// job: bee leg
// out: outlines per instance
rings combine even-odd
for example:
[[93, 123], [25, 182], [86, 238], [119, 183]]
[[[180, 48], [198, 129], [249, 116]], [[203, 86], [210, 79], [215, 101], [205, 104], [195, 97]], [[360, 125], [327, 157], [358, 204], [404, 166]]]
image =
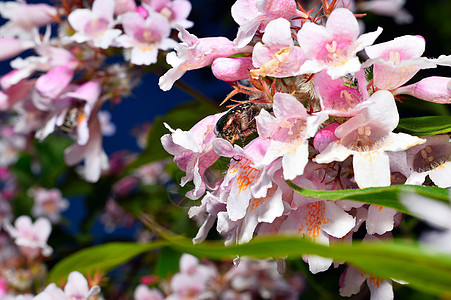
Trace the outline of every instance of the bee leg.
[[244, 143], [244, 139], [242, 135], [240, 134], [242, 133], [238, 133], [239, 138], [241, 142], [243, 148], [245, 146]]

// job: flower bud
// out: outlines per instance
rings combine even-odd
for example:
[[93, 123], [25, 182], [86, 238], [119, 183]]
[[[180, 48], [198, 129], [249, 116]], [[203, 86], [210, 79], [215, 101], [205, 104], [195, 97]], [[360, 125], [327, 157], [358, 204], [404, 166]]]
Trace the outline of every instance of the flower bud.
[[212, 65], [212, 71], [215, 77], [221, 80], [226, 81], [235, 81], [244, 79], [248, 78], [249, 70], [254, 68], [252, 64], [252, 57], [240, 57], [238, 58], [219, 58], [215, 59]]
[[401, 94], [405, 94], [413, 96], [420, 99], [432, 102], [443, 104], [447, 104], [451, 103], [451, 78], [447, 77], [432, 76], [423, 79], [416, 83], [406, 86], [401, 87], [395, 90], [393, 94], [396, 95]]
[[327, 148], [328, 145], [332, 142], [338, 140], [338, 138], [335, 134], [335, 129], [339, 126], [337, 123], [333, 123], [328, 126], [318, 131], [315, 136], [313, 142], [314, 148], [320, 152]]
[[6, 38], [0, 38], [0, 60], [4, 60], [15, 57], [16, 56], [22, 52], [33, 47], [34, 43], [31, 41], [25, 41], [17, 39], [12, 38], [8, 38], [4, 37]]

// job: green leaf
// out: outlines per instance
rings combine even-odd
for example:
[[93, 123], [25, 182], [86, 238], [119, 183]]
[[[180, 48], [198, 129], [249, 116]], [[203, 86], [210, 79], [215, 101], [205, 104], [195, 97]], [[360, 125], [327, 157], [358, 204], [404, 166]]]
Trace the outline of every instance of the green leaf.
[[98, 271], [107, 272], [120, 265], [130, 260], [134, 257], [145, 252], [166, 246], [167, 242], [156, 242], [144, 244], [129, 242], [114, 242], [84, 249], [67, 257], [54, 266], [48, 276], [48, 282], [60, 282], [61, 278], [66, 278], [69, 273], [73, 271], [79, 271], [85, 275]]
[[155, 266], [156, 274], [160, 278], [167, 278], [179, 271], [179, 261], [182, 254], [169, 247], [163, 247], [161, 251]]
[[47, 137], [44, 141], [40, 142], [36, 140], [34, 144], [37, 151], [38, 156], [41, 163], [42, 172], [40, 182], [44, 185], [49, 187], [54, 185], [58, 177], [68, 168], [65, 163], [64, 158], [64, 151], [69, 145], [74, 142], [65, 136], [60, 136], [52, 135]]
[[71, 272], [76, 270], [85, 274], [98, 270], [106, 272], [142, 253], [161, 247], [169, 246], [178, 251], [189, 253], [201, 257], [220, 260], [240, 257], [300, 259], [300, 255], [317, 255], [331, 258], [337, 261], [344, 261], [367, 273], [379, 278], [390, 278], [409, 282], [410, 287], [437, 295], [444, 295], [451, 292], [451, 256], [435, 252], [417, 245], [398, 240], [392, 241], [376, 241], [363, 243], [322, 245], [298, 236], [270, 236], [258, 237], [246, 244], [225, 247], [222, 242], [204, 242], [195, 246], [189, 239], [169, 233], [165, 233], [168, 242], [155, 242], [146, 244], [130, 243], [112, 243], [85, 249], [70, 256], [58, 263], [52, 270], [49, 276], [50, 281], [58, 281], [66, 276]]
[[225, 247], [219, 242], [204, 242], [198, 245], [193, 245], [190, 240], [178, 236], [171, 238], [171, 246], [188, 253], [213, 259], [232, 259], [237, 257], [274, 258], [300, 259], [301, 254], [317, 255], [332, 258], [337, 261], [345, 261], [363, 271], [379, 278], [391, 278], [409, 282], [411, 287], [433, 294], [442, 295], [446, 292], [451, 292], [451, 256], [433, 252], [415, 245], [401, 241], [375, 242], [348, 244], [332, 244], [328, 246], [319, 244], [303, 238], [287, 236], [258, 237], [246, 244]]
[[425, 116], [427, 117], [405, 118], [401, 119], [396, 130], [400, 131], [417, 136], [423, 136], [432, 135], [451, 132], [451, 116]]
[[376, 187], [361, 189], [333, 190], [334, 191], [312, 190], [301, 188], [288, 181], [288, 184], [297, 192], [304, 196], [308, 197], [335, 201], [342, 200], [351, 200], [388, 207], [392, 208], [404, 213], [410, 214], [401, 203], [399, 200], [399, 193], [413, 192], [434, 199], [449, 203], [449, 191], [446, 189], [435, 187], [430, 187], [410, 185], [396, 185], [385, 187]]
[[160, 140], [163, 135], [171, 132], [164, 126], [165, 122], [175, 129], [179, 128], [183, 130], [188, 130], [195, 124], [206, 116], [218, 113], [212, 107], [198, 102], [188, 102], [190, 103], [185, 103], [171, 110], [164, 116], [156, 118], [149, 133], [147, 140], [147, 147], [126, 169], [127, 173], [141, 166], [151, 162], [164, 159], [170, 157], [171, 155], [165, 151], [161, 144]]

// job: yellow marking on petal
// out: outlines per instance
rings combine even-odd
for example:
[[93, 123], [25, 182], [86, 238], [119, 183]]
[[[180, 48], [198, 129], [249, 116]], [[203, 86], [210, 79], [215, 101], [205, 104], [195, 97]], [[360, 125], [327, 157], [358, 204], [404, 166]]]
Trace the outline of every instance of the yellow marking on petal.
[[267, 200], [273, 196], [277, 188], [277, 187], [275, 184], [273, 187], [269, 189], [266, 196], [262, 198], [252, 198], [249, 204], [249, 212], [251, 212], [255, 209], [257, 208]]
[[258, 79], [260, 75], [261, 76], [264, 77], [268, 75], [268, 74], [272, 74], [277, 73], [280, 67], [281, 63], [283, 63], [289, 58], [289, 54], [291, 50], [291, 46], [289, 47], [283, 48], [273, 54], [273, 58], [258, 69], [254, 69], [250, 71], [251, 76], [255, 79]]
[[315, 241], [319, 237], [321, 226], [323, 223], [324, 217], [325, 205], [324, 201], [316, 201], [318, 202], [308, 203], [306, 206], [307, 211], [306, 222], [307, 227], [306, 232], [307, 236]]
[[261, 173], [261, 170], [256, 169], [250, 166], [252, 163], [252, 161], [246, 158], [243, 158], [235, 164], [228, 172], [233, 173], [240, 171], [236, 178], [236, 185], [240, 192], [248, 189], [251, 185], [257, 181]]
[[143, 52], [152, 51], [154, 50], [154, 47], [148, 46], [141, 46], [137, 47], [139, 50]]
[[173, 14], [171, 10], [169, 8], [165, 7], [160, 11], [160, 15], [161, 14], [169, 20], [171, 19]]
[[367, 279], [378, 288], [380, 288], [380, 279], [376, 277], [372, 276], [371, 276]]
[[382, 211], [383, 207], [383, 206], [378, 205], [374, 205], [374, 207], [375, 207], [380, 211]]

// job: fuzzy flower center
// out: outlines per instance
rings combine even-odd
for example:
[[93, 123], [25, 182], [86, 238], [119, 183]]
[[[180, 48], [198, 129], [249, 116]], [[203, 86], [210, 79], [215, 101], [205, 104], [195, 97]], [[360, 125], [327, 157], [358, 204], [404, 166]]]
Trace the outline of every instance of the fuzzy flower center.
[[415, 156], [413, 163], [413, 167], [416, 172], [423, 172], [431, 170], [441, 165], [447, 161], [451, 159], [451, 147], [444, 147], [441, 145], [429, 145], [420, 150]]
[[98, 19], [96, 19], [86, 23], [84, 30], [86, 34], [93, 36], [101, 36], [108, 28], [109, 22], [106, 20], [102, 18]]
[[342, 140], [342, 144], [349, 149], [360, 152], [369, 151], [376, 149], [381, 140], [385, 137], [386, 133], [378, 127], [371, 124], [366, 124], [366, 125], [359, 127], [346, 136]]

